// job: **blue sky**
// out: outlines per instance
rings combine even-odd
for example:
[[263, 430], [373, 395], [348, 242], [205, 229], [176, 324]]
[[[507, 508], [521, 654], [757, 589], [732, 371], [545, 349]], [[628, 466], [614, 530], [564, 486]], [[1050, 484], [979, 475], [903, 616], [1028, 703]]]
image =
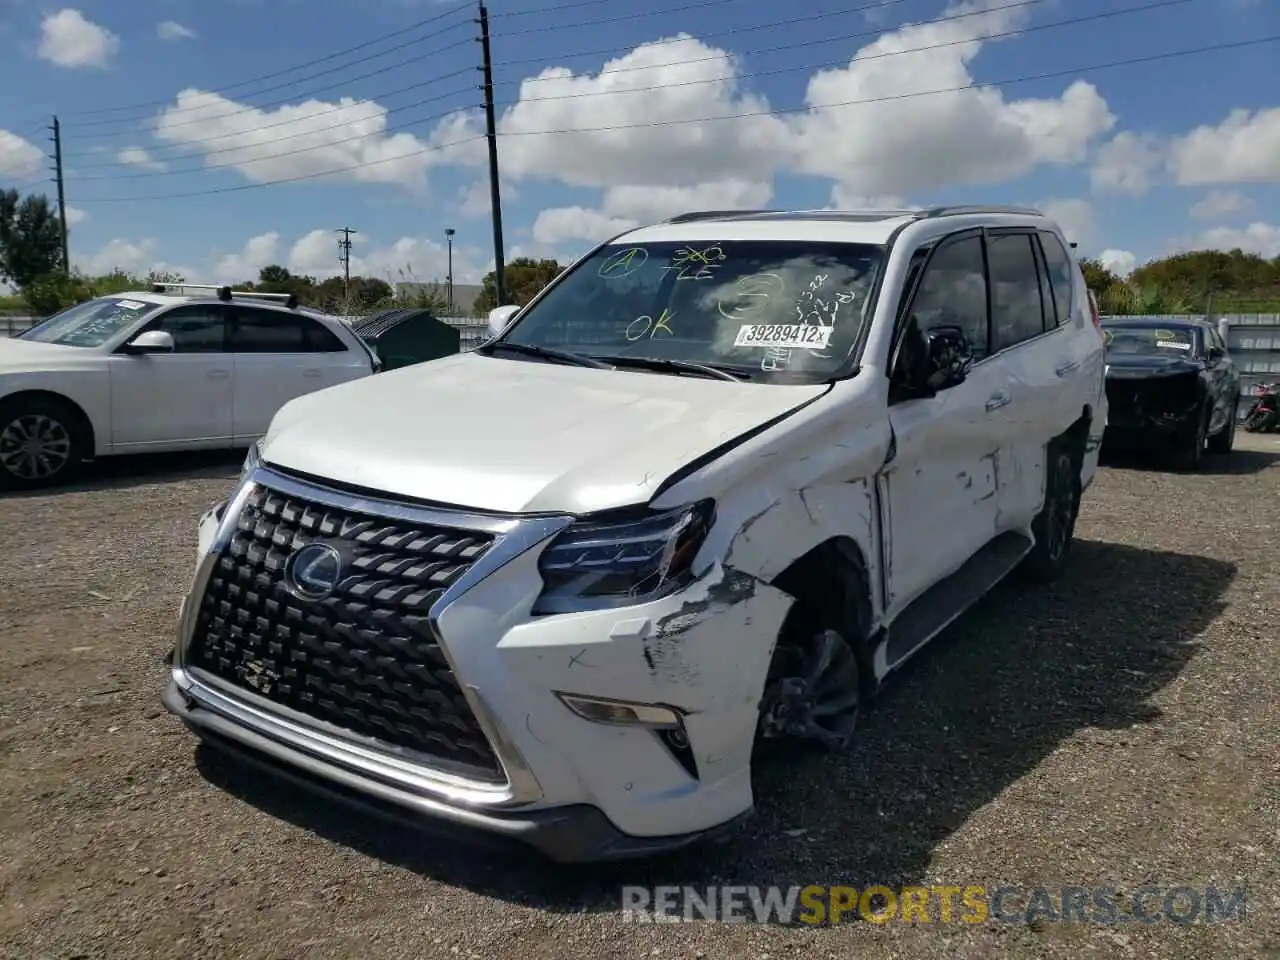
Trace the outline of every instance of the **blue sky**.
[[[1091, 71], [1095, 65], [1280, 35], [1280, 4], [1273, 0], [987, 0], [948, 5], [938, 0], [812, 0], [787, 6], [753, 0], [494, 1], [491, 9], [507, 253], [570, 257], [631, 224], [698, 207], [961, 202], [1033, 203], [1057, 216], [1083, 249], [1122, 267], [1181, 248], [1232, 245], [1280, 256], [1280, 43], [1264, 43]], [[395, 279], [403, 269], [423, 280], [444, 276], [443, 229], [456, 228], [456, 279], [474, 279], [492, 263], [475, 35], [474, 7], [420, 0], [69, 0], [75, 7], [0, 1], [0, 184], [39, 189], [48, 118], [56, 112], [63, 126], [73, 261], [83, 269], [178, 267], [192, 280], [242, 280], [270, 261], [322, 276], [338, 270], [335, 227], [356, 228], [355, 267]], [[347, 53], [341, 52], [396, 31], [408, 31]]]

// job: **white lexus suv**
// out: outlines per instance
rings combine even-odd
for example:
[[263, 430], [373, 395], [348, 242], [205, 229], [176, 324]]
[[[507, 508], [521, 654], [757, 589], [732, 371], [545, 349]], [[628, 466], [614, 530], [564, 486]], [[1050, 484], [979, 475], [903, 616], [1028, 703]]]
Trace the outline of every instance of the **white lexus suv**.
[[378, 372], [381, 364], [372, 350], [341, 320], [296, 306], [296, 298], [285, 294], [243, 293], [215, 285], [159, 284], [152, 290], [101, 297], [74, 306], [11, 338], [0, 338], [0, 489], [44, 487], [70, 480], [83, 461], [119, 454], [248, 447], [265, 433], [272, 417], [287, 402], [303, 394]]
[[864, 706], [890, 673], [1015, 568], [1040, 581], [1059, 575], [1067, 560], [1081, 495], [1093, 478], [1106, 417], [1102, 337], [1079, 269], [1058, 226], [1035, 211], [997, 206], [918, 211], [700, 212], [628, 232], [592, 250], [523, 308], [500, 307], [489, 318], [494, 337], [479, 349], [298, 399], [277, 414], [231, 498], [201, 519], [198, 566], [185, 604], [164, 703], [198, 735], [258, 769], [354, 804], [461, 836], [477, 831], [521, 840], [562, 861], [627, 857], [679, 847], [736, 822], [752, 810], [751, 764], [757, 743], [781, 739], [844, 748]]

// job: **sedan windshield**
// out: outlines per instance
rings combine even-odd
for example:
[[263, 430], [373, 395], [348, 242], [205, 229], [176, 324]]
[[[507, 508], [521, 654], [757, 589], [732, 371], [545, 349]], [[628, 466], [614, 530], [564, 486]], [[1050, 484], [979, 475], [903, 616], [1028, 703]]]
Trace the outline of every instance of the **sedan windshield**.
[[1106, 350], [1109, 355], [1133, 355], [1194, 357], [1197, 353], [1195, 331], [1187, 327], [1171, 327], [1106, 325], [1103, 329]]
[[523, 316], [502, 339], [509, 343], [604, 359], [625, 366], [630, 361], [677, 361], [633, 366], [660, 372], [696, 372], [694, 365], [717, 368], [743, 376], [809, 380], [830, 377], [847, 360], [870, 313], [870, 293], [884, 250], [879, 246], [795, 241], [702, 241], [607, 245], [576, 267]]
[[92, 348], [100, 346], [154, 310], [157, 305], [130, 299], [109, 297], [91, 300], [72, 307], [31, 328], [20, 335], [21, 339], [52, 344]]

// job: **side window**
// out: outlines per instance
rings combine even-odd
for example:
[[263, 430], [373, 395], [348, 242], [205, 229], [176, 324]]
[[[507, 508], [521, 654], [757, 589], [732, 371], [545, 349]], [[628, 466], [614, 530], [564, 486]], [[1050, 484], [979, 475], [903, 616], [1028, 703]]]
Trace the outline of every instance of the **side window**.
[[348, 349], [339, 338], [322, 324], [313, 320], [303, 317], [298, 318], [303, 331], [304, 342], [308, 352], [323, 353], [333, 353], [344, 352]]
[[1070, 258], [1062, 244], [1055, 234], [1047, 231], [1040, 231], [1040, 237], [1056, 309], [1057, 324], [1061, 325], [1071, 320], [1073, 304], [1073, 272]]
[[217, 305], [193, 305], [177, 307], [158, 317], [149, 328], [169, 333], [174, 339], [174, 353], [184, 354], [224, 352], [226, 320], [226, 309]]
[[1033, 241], [1033, 245], [1036, 249], [1036, 257], [1038, 269], [1038, 276], [1044, 321], [1044, 331], [1054, 330], [1059, 324], [1056, 306], [1046, 264], [1043, 245]]
[[904, 280], [896, 317], [900, 323], [906, 319], [906, 312], [917, 280], [923, 265], [932, 249], [931, 245], [917, 249], [912, 255]]
[[988, 267], [992, 293], [991, 322], [993, 350], [1000, 350], [1042, 334], [1045, 328], [1039, 276], [1031, 235], [1024, 233], [990, 235], [987, 242]]
[[971, 346], [973, 359], [978, 361], [989, 354], [986, 274], [981, 237], [975, 236], [947, 243], [940, 247], [924, 272], [911, 309], [922, 332], [941, 326], [955, 326], [962, 329]]
[[231, 351], [237, 353], [306, 353], [304, 331], [298, 315], [284, 312], [241, 307], [236, 310], [236, 319], [231, 332]]

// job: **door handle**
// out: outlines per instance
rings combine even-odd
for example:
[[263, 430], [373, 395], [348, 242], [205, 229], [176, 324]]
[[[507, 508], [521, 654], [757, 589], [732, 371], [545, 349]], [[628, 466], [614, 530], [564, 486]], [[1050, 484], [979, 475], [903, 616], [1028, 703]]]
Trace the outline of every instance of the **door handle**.
[[1000, 408], [1011, 402], [1011, 396], [1006, 392], [1001, 391], [992, 395], [985, 403], [985, 411], [991, 412]]
[[1059, 364], [1055, 369], [1055, 372], [1058, 377], [1063, 377], [1078, 368], [1078, 361], [1070, 360]]
[[225, 379], [230, 377], [230, 372], [226, 370], [212, 370], [208, 372], [208, 377], [211, 379]]

